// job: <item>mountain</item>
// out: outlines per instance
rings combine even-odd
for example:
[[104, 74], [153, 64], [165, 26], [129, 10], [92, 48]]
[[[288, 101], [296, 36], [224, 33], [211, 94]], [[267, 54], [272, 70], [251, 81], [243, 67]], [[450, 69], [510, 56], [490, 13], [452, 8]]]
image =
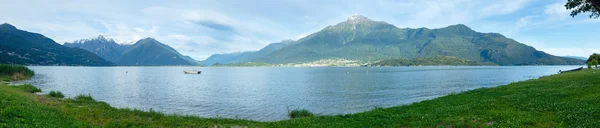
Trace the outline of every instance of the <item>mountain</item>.
[[40, 34], [20, 30], [13, 26], [7, 23], [5, 23], [0, 25], [0, 63], [9, 64], [36, 65], [82, 65], [95, 66], [111, 65], [113, 64], [92, 53], [82, 49], [65, 47], [46, 37]]
[[150, 38], [143, 39], [138, 41], [133, 44], [119, 44], [114, 40], [101, 35], [94, 38], [77, 40], [70, 43], [68, 42], [63, 45], [69, 47], [81, 48], [94, 53], [101, 57], [118, 65], [187, 65], [197, 65], [197, 61], [191, 58], [192, 57], [182, 55], [174, 49], [167, 45], [163, 44], [159, 42], [154, 39]]
[[221, 54], [216, 54], [212, 55], [208, 58], [200, 63], [204, 65], [223, 64], [241, 63], [246, 62], [253, 62], [271, 53], [289, 45], [294, 43], [296, 41], [290, 40], [286, 40], [276, 43], [272, 43], [266, 46], [258, 51], [242, 52], [231, 53]]
[[127, 50], [122, 53], [121, 56], [114, 60], [115, 63], [119, 65], [142, 65], [146, 66], [169, 65], [194, 65], [198, 64], [194, 60], [187, 56], [182, 55], [174, 49], [167, 45], [163, 44], [152, 38], [146, 38], [138, 41], [134, 44], [130, 46]]
[[202, 65], [211, 66], [209, 65], [218, 64], [223, 64], [236, 63], [233, 61], [237, 61], [242, 56], [246, 54], [251, 54], [255, 52], [253, 51], [249, 52], [238, 52], [232, 53], [218, 54], [214, 54], [209, 57], [201, 62]]
[[79, 48], [92, 52], [106, 60], [109, 61], [113, 62], [122, 55], [123, 52], [128, 49], [131, 45], [121, 45], [115, 42], [115, 40], [106, 38], [101, 35], [95, 38], [77, 40], [71, 43], [67, 42], [62, 45], [69, 47]]
[[583, 61], [575, 59], [554, 56], [538, 50], [497, 33], [479, 33], [462, 24], [448, 26], [448, 27], [436, 29], [420, 28], [415, 29], [407, 28], [399, 28], [386, 22], [374, 21], [363, 16], [356, 15], [349, 18], [345, 21], [325, 28], [304, 38], [300, 39], [293, 44], [280, 49], [271, 53], [257, 61], [275, 64], [311, 62], [326, 59], [339, 58], [350, 60], [373, 61], [388, 59], [409, 59], [442, 56], [453, 56], [479, 62], [489, 62], [501, 65], [554, 65], [583, 64]]
[[586, 61], [589, 59], [587, 57], [575, 56], [563, 56], [561, 57], [570, 58], [577, 59]]

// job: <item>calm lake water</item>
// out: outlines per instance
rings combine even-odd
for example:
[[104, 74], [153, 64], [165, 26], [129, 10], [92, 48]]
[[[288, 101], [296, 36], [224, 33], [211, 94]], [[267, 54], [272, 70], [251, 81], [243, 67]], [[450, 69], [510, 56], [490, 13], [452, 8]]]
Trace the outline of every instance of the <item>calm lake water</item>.
[[[283, 67], [247, 68], [178, 67], [90, 67], [30, 66], [36, 73], [32, 80], [27, 81], [47, 92], [54, 90], [62, 91], [68, 97], [73, 97], [79, 94], [88, 94], [100, 101], [104, 101], [115, 107], [147, 110], [151, 109], [162, 112], [205, 117], [218, 117], [248, 119], [262, 121], [272, 121], [288, 119], [288, 110], [300, 108], [309, 110], [320, 115], [348, 114], [367, 111], [377, 107], [388, 107], [402, 105], [442, 96], [452, 93], [470, 90], [485, 87], [492, 87], [552, 74], [556, 74], [558, 70], [572, 69], [580, 66], [522, 66], [462, 67], [336, 67], [304, 68]], [[184, 74], [182, 70], [200, 69], [203, 74]]]

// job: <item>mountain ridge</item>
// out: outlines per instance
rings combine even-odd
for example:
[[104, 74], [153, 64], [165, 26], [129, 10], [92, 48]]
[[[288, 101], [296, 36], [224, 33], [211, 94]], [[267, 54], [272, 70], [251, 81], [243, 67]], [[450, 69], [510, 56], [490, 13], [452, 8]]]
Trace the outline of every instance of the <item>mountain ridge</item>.
[[106, 38], [104, 36], [100, 35], [98, 37], [86, 39], [82, 39], [71, 42], [65, 42], [63, 45], [68, 47], [79, 48], [89, 51], [96, 54], [97, 55], [108, 61], [114, 62], [118, 57], [120, 57], [123, 52], [131, 46], [131, 45], [122, 44], [118, 44], [114, 39]]
[[11, 64], [34, 65], [74, 65], [97, 66], [101, 66], [112, 65], [112, 63], [107, 61], [93, 53], [80, 49], [66, 47], [57, 43], [53, 40], [40, 34], [21, 30], [12, 25], [7, 23], [0, 24], [0, 63]]
[[72, 43], [67, 42], [63, 45], [71, 47], [81, 48], [94, 53], [118, 65], [128, 65], [151, 66], [174, 65], [195, 65], [199, 64], [195, 60], [188, 56], [183, 55], [173, 48], [165, 44], [161, 43], [155, 39], [149, 37], [141, 39], [137, 41], [132, 44], [118, 44], [114, 39], [106, 38], [100, 34], [98, 37], [87, 39], [83, 39], [77, 40]]
[[174, 65], [195, 65], [198, 63], [189, 61], [186, 56], [182, 55], [173, 48], [158, 41], [150, 37], [139, 40], [134, 44], [127, 50], [123, 52], [121, 56], [115, 60], [115, 63], [122, 65], [130, 65], [151, 66]]

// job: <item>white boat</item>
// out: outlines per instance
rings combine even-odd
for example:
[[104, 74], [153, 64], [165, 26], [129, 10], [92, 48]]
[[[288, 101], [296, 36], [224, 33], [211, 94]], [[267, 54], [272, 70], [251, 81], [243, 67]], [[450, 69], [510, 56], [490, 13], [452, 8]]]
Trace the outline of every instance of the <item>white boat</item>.
[[184, 71], [185, 74], [201, 74], [201, 71], [189, 70], [191, 71]]

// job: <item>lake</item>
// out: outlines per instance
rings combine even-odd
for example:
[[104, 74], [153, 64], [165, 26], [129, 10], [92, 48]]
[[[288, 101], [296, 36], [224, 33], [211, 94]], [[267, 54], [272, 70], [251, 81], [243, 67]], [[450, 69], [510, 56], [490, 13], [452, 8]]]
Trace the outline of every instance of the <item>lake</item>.
[[[25, 82], [31, 83], [40, 88], [46, 93], [52, 90], [62, 91], [67, 97], [73, 97], [80, 94], [90, 95], [97, 100], [106, 102], [115, 107], [122, 108], [133, 108], [145, 110], [151, 109], [170, 114], [193, 115], [203, 117], [215, 117], [247, 119], [261, 121], [274, 121], [288, 119], [288, 111], [295, 109], [306, 109], [318, 115], [329, 115], [354, 113], [367, 111], [377, 107], [389, 107], [408, 104], [438, 97], [453, 93], [485, 87], [493, 87], [547, 75], [556, 74], [558, 70], [572, 69], [581, 66], [474, 66], [408, 67], [258, 67], [252, 68], [236, 67], [86, 67], [41, 66], [29, 66], [37, 74], [30, 80]], [[201, 70], [203, 74], [184, 74], [183, 71], [192, 69]]]

